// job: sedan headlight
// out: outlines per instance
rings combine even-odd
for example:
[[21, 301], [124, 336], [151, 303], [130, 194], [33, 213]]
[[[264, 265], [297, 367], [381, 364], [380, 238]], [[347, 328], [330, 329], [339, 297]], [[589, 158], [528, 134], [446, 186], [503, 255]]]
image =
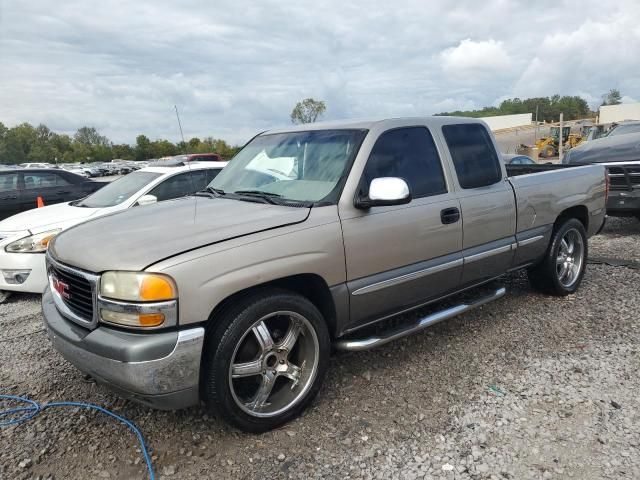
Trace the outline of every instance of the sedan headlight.
[[101, 276], [100, 283], [98, 306], [100, 318], [103, 322], [131, 328], [157, 328], [177, 325], [177, 288], [173, 279], [163, 274], [136, 272], [108, 271]]
[[41, 253], [46, 251], [49, 243], [62, 229], [54, 229], [17, 240], [9, 244], [5, 247], [5, 251], [9, 253]]

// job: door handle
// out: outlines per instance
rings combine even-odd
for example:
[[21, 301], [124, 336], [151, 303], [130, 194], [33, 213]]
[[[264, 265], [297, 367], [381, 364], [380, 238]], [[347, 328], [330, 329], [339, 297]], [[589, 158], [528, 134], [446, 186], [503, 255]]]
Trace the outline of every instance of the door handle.
[[12, 200], [17, 199], [17, 196], [9, 196], [5, 197], [2, 197], [1, 200]]
[[460, 218], [460, 211], [456, 206], [451, 208], [446, 208], [441, 211], [441, 222], [444, 224], [452, 224], [457, 222]]
[[68, 194], [71, 192], [66, 190], [60, 190], [62, 191], [58, 191], [55, 193], [60, 194]]

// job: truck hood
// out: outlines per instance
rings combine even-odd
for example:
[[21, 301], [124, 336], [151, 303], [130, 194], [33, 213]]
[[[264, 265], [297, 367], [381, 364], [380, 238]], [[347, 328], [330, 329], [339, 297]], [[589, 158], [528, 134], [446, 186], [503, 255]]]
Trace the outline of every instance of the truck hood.
[[570, 164], [579, 163], [627, 162], [640, 160], [640, 133], [629, 133], [609, 137], [605, 137], [584, 143], [570, 150], [565, 158], [565, 162]]
[[4, 232], [23, 231], [28, 230], [32, 233], [38, 233], [57, 228], [65, 228], [70, 225], [83, 221], [101, 211], [103, 209], [75, 207], [71, 205], [70, 202], [62, 203], [29, 210], [10, 217], [0, 222], [0, 231]]
[[98, 273], [107, 270], [141, 270], [159, 261], [193, 249], [262, 231], [302, 222], [307, 219], [310, 209], [217, 198], [188, 197], [179, 200], [162, 202], [151, 206], [135, 207], [121, 213], [101, 217], [76, 226], [58, 235], [49, 245], [49, 252], [59, 261], [85, 270]]

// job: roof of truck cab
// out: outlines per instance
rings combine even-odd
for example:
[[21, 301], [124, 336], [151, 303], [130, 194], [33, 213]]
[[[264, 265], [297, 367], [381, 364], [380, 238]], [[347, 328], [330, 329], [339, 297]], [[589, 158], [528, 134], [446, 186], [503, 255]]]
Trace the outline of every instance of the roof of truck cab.
[[348, 129], [361, 129], [370, 130], [374, 128], [394, 128], [404, 124], [408, 126], [415, 124], [430, 126], [438, 126], [450, 124], [469, 123], [484, 123], [481, 119], [466, 117], [440, 116], [426, 116], [424, 117], [408, 117], [386, 118], [352, 119], [319, 122], [279, 127], [262, 132], [262, 134], [269, 134], [306, 131], [315, 130]]

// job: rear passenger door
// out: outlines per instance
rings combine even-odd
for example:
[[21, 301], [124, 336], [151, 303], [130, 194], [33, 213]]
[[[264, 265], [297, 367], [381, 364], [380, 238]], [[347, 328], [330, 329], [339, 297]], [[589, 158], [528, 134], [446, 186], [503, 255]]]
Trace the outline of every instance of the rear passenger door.
[[71, 194], [74, 187], [70, 182], [54, 171], [33, 171], [26, 170], [22, 171], [24, 189], [22, 191], [22, 205], [24, 210], [36, 208], [37, 204], [37, 197], [42, 197], [45, 205], [60, 203], [66, 200], [71, 200], [70, 196], [77, 198], [82, 195], [73, 196]]
[[365, 196], [372, 179], [382, 177], [401, 177], [408, 183], [412, 196], [411, 202], [405, 205], [372, 207], [366, 210], [346, 208], [340, 210], [346, 258], [347, 284], [350, 296], [350, 329], [415, 306], [442, 295], [458, 285], [461, 277], [462, 265], [461, 253], [462, 241], [461, 221], [449, 216], [443, 221], [443, 212], [458, 212], [459, 203], [455, 194], [449, 187], [434, 140], [429, 130], [424, 125], [387, 130], [379, 136], [371, 152], [361, 178], [359, 189]]
[[512, 266], [515, 246], [516, 210], [514, 193], [504, 174], [502, 166], [490, 135], [481, 123], [462, 123], [442, 126], [442, 130], [445, 141], [448, 147], [457, 178], [458, 192], [462, 214], [464, 267], [462, 284], [466, 285], [480, 282], [504, 273]]
[[0, 220], [21, 212], [20, 197], [20, 192], [18, 186], [18, 172], [0, 172]]

